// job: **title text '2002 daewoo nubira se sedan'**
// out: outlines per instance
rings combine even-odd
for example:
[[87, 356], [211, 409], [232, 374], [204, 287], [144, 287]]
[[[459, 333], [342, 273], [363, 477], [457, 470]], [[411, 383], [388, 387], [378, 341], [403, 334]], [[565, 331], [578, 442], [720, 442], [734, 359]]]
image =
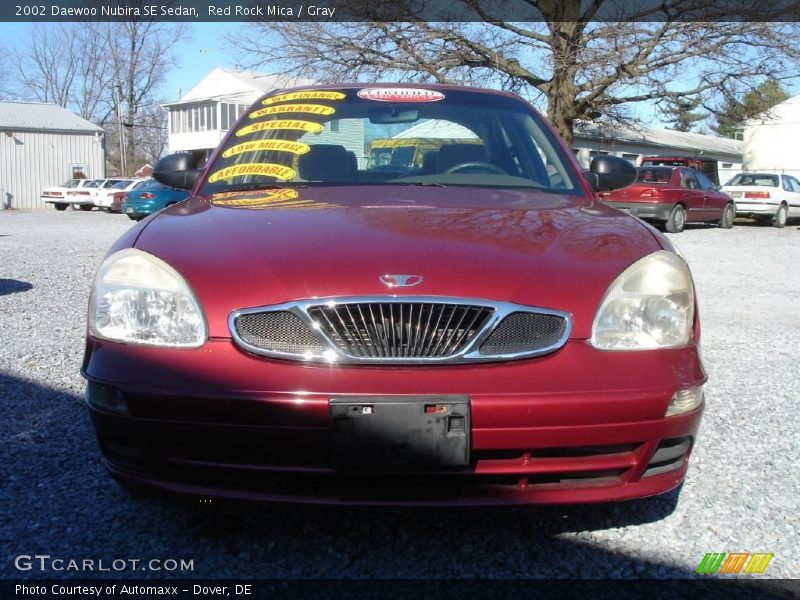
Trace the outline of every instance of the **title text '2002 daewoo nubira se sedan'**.
[[190, 198], [142, 221], [114, 245], [98, 272], [91, 297], [84, 372], [87, 401], [107, 467], [124, 487], [211, 497], [305, 502], [458, 504], [577, 503], [629, 499], [671, 491], [682, 482], [700, 420], [706, 376], [697, 350], [700, 333], [691, 273], [666, 238], [642, 222], [597, 202], [595, 191], [624, 187], [635, 180], [635, 169], [622, 159], [599, 156], [585, 176], [552, 128], [525, 102], [513, 94], [451, 86], [374, 85], [296, 88], [266, 95], [246, 112], [202, 169], [191, 154], [170, 155], [157, 164], [154, 177], [166, 185], [192, 190]]

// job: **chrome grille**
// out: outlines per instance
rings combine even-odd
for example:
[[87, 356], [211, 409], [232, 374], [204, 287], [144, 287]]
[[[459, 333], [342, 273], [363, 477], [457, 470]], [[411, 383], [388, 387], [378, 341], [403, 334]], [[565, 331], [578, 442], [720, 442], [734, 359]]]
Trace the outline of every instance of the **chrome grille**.
[[235, 310], [229, 317], [229, 327], [236, 343], [247, 351], [271, 357], [318, 362], [396, 364], [461, 363], [520, 359], [553, 352], [565, 344], [571, 330], [571, 317], [565, 312], [495, 301], [427, 296], [364, 296], [359, 297], [301, 300], [284, 304]]
[[480, 354], [498, 354], [523, 352], [551, 346], [561, 338], [567, 325], [567, 318], [558, 315], [523, 312], [514, 312], [505, 317], [480, 347]]
[[294, 313], [287, 311], [269, 311], [239, 315], [234, 322], [234, 326], [241, 339], [249, 344], [267, 351], [299, 355], [310, 354], [314, 355], [324, 353], [325, 347], [304, 322]]
[[342, 353], [359, 358], [433, 358], [450, 356], [459, 352], [476, 336], [493, 312], [489, 307], [458, 304], [430, 303], [375, 302], [371, 303], [346, 303], [310, 308], [307, 313]]

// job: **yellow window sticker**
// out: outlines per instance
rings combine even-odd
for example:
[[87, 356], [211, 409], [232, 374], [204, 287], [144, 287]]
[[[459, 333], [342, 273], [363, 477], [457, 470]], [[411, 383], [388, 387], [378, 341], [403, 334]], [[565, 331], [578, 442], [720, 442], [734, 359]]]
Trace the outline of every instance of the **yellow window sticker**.
[[260, 194], [254, 195], [252, 191], [213, 194], [212, 201], [215, 205], [224, 206], [231, 206], [250, 205], [256, 202], [279, 201], [294, 200], [300, 195], [296, 189], [287, 188], [264, 194]]
[[267, 98], [262, 101], [262, 105], [271, 105], [286, 101], [307, 100], [328, 100], [333, 101], [345, 99], [346, 94], [340, 92], [325, 90], [308, 90], [306, 91], [291, 92]]
[[250, 124], [236, 131], [236, 136], [239, 137], [252, 133], [267, 130], [287, 130], [304, 131], [312, 133], [320, 133], [324, 128], [322, 124], [308, 121], [296, 120], [273, 120], [271, 121], [263, 121]]
[[208, 181], [210, 183], [214, 183], [220, 180], [253, 175], [262, 176], [269, 176], [284, 180], [290, 179], [294, 177], [296, 173], [293, 168], [282, 165], [270, 163], [243, 163], [243, 164], [227, 167], [217, 171], [210, 175]]
[[337, 205], [310, 199], [301, 199], [297, 190], [291, 189], [283, 189], [263, 194], [255, 194], [251, 191], [214, 194], [211, 201], [216, 206], [228, 208], [251, 209], [291, 209], [296, 210], [300, 209], [307, 210], [314, 209], [335, 208]]
[[303, 143], [284, 140], [259, 140], [255, 141], [242, 143], [235, 145], [227, 149], [222, 153], [222, 157], [226, 158], [247, 152], [266, 151], [275, 151], [286, 152], [298, 155], [304, 154], [310, 151], [310, 146]]
[[268, 115], [283, 113], [300, 113], [320, 115], [331, 115], [335, 113], [335, 109], [328, 106], [317, 104], [282, 104], [284, 105], [269, 106], [250, 113], [249, 118], [253, 119]]

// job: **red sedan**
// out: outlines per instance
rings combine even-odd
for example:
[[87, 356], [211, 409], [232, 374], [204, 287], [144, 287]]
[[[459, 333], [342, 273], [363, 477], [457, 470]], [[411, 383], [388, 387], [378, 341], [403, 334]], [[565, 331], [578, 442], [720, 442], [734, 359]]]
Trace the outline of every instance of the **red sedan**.
[[[190, 153], [167, 156], [156, 165], [154, 177], [166, 185], [193, 190], [190, 198], [142, 221], [117, 241], [98, 271], [91, 297], [83, 374], [88, 381], [86, 399], [108, 470], [124, 487], [210, 497], [325, 503], [431, 504], [580, 503], [629, 499], [668, 492], [682, 482], [701, 418], [705, 374], [698, 351], [700, 328], [689, 267], [665, 238], [640, 221], [595, 201], [595, 192], [630, 185], [636, 170], [619, 157], [597, 157], [585, 178], [568, 149], [535, 109], [513, 94], [449, 86], [347, 85], [285, 90], [266, 95], [245, 113], [203, 168]], [[373, 139], [406, 135], [427, 150], [423, 165], [369, 168], [364, 152]]]
[[599, 194], [600, 198], [608, 204], [642, 219], [659, 223], [670, 233], [680, 233], [687, 222], [716, 222], [723, 228], [731, 228], [736, 215], [736, 208], [732, 199], [702, 173], [692, 168], [680, 167], [656, 166], [639, 168], [635, 184], [625, 188]]

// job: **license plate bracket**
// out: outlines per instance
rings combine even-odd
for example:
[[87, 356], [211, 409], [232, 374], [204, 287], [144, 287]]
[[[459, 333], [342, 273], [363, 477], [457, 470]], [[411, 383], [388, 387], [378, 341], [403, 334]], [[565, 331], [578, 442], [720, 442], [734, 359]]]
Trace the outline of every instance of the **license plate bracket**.
[[347, 396], [330, 398], [329, 405], [333, 443], [333, 464], [339, 469], [397, 468], [395, 469], [463, 467], [470, 464], [470, 409], [468, 396], [452, 395], [426, 396]]

